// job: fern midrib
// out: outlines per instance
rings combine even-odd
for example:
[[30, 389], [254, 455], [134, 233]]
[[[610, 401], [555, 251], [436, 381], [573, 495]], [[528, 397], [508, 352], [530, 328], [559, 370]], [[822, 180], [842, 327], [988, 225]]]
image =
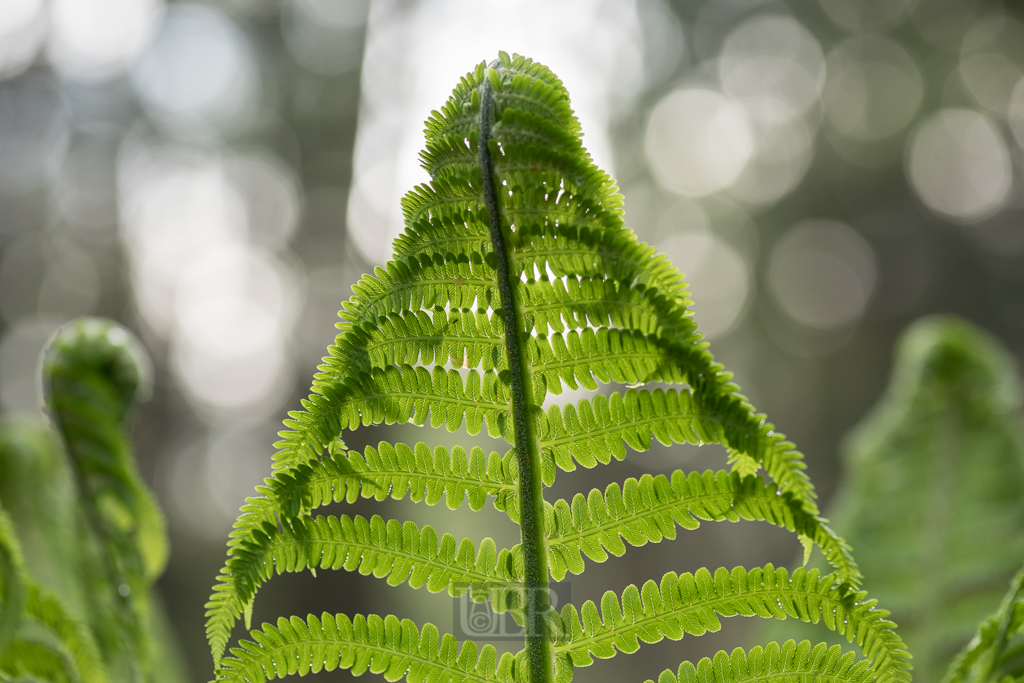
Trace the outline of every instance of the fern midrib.
[[[532, 422], [532, 399], [534, 395], [525, 340], [529, 333], [525, 323], [525, 315], [515, 289], [523, 284], [515, 275], [513, 250], [507, 248], [495, 181], [496, 170], [490, 155], [489, 145], [495, 104], [491, 75], [500, 83], [500, 75], [492, 68], [485, 68], [481, 85], [478, 146], [484, 199], [488, 213], [491, 238], [496, 261], [495, 268], [499, 294], [501, 299], [511, 390], [511, 406], [519, 469], [520, 524], [523, 554], [524, 584], [526, 590], [525, 641], [530, 678], [533, 683], [547, 683], [553, 679], [554, 653], [546, 616], [550, 608], [548, 554], [544, 524], [542, 461], [542, 450]], [[497, 60], [492, 67], [500, 65]]]

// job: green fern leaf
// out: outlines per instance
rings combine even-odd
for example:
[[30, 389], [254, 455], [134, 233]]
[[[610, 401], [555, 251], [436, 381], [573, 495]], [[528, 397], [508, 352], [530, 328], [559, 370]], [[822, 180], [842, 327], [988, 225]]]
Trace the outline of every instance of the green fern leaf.
[[91, 630], [113, 681], [177, 681], [183, 678], [174, 645], [152, 594], [151, 587], [166, 563], [168, 547], [163, 517], [153, 497], [136, 470], [127, 427], [136, 401], [148, 393], [149, 364], [140, 344], [129, 332], [109, 320], [85, 318], [70, 322], [54, 333], [43, 355], [43, 381], [47, 409], [62, 439], [75, 488], [73, 562], [63, 570], [77, 583], [81, 604], [71, 601]]
[[[518, 549], [499, 551], [489, 537], [477, 546], [467, 538], [458, 543], [449, 533], [441, 536], [429, 525], [420, 528], [413, 522], [386, 521], [375, 515], [371, 519], [342, 517], [304, 517], [285, 522], [282, 530], [268, 523], [249, 540], [236, 546], [207, 607], [210, 623], [231, 626], [247, 610], [259, 586], [277, 573], [302, 571], [308, 569], [343, 569], [386, 579], [391, 586], [407, 583], [414, 588], [427, 587], [430, 592], [448, 591], [452, 596], [460, 596], [475, 585], [484, 588], [507, 586], [513, 587], [522, 581], [522, 559]], [[495, 605], [505, 604], [506, 598], [494, 594]]]
[[[423, 164], [432, 181], [413, 189], [402, 202], [406, 231], [394, 242], [394, 260], [360, 279], [340, 313], [339, 333], [314, 378], [310, 396], [286, 419], [271, 477], [245, 505], [228, 544], [228, 558], [207, 608], [207, 632], [219, 679], [255, 681], [339, 666], [384, 674], [388, 680], [523, 680], [568, 683], [574, 666], [668, 636], [717, 628], [718, 615], [746, 614], [824, 622], [862, 645], [867, 663], [855, 670], [873, 679], [908, 680], [907, 656], [884, 613], [856, 589], [861, 577], [844, 541], [821, 520], [801, 455], [747, 400], [709, 351], [694, 323], [683, 274], [623, 226], [621, 197], [582, 147], [578, 125], [561, 82], [545, 66], [503, 53], [491, 67], [481, 64], [457, 84], [449, 101], [427, 121]], [[454, 639], [391, 617], [280, 620], [221, 660], [236, 621], [250, 612], [256, 589], [277, 572], [331, 567], [458, 594], [468, 584], [482, 587], [472, 598], [487, 599], [486, 587], [498, 581], [497, 609], [509, 609], [526, 630], [524, 652], [481, 665], [471, 644], [457, 654]], [[631, 546], [659, 541], [704, 520], [757, 519], [781, 526], [818, 545], [838, 572], [828, 577], [768, 568], [666, 577], [662, 583], [607, 596], [601, 614], [591, 602], [584, 606], [582, 625], [572, 607], [554, 616], [547, 593], [549, 578], [583, 570], [583, 556], [600, 561]], [[520, 526], [522, 544], [498, 553], [493, 541], [461, 542], [416, 524], [346, 516], [313, 518], [313, 510], [329, 502], [406, 497], [415, 501], [481, 508], [488, 496]], [[602, 464], [651, 447], [655, 439], [662, 443], [721, 444], [734, 473], [646, 477], [546, 507], [542, 491], [562, 472]], [[366, 425], [410, 423], [502, 438], [514, 448], [505, 455], [384, 444], [361, 455], [345, 450], [343, 433]], [[666, 388], [627, 388], [542, 410], [547, 398], [565, 391], [651, 382], [673, 385]], [[429, 647], [412, 656], [429, 631]]]
[[480, 447], [473, 448], [469, 454], [460, 446], [450, 450], [440, 446], [431, 449], [422, 441], [411, 448], [404, 444], [379, 443], [377, 448], [367, 447], [363, 454], [345, 450], [344, 445], [337, 441], [332, 446], [332, 453], [319, 460], [297, 466], [266, 480], [265, 485], [257, 488], [260, 497], [248, 498], [232, 534], [233, 542], [241, 542], [254, 530], [267, 523], [276, 523], [278, 516], [290, 518], [305, 514], [331, 502], [354, 502], [360, 497], [382, 500], [389, 497], [399, 501], [409, 495], [410, 500], [434, 505], [444, 499], [449, 509], [458, 509], [467, 498], [472, 511], [482, 509], [488, 495], [494, 496], [494, 506], [516, 519], [516, 475], [513, 451], [503, 457], [493, 451], [488, 457]]
[[78, 497], [71, 470], [52, 430], [44, 420], [24, 417], [10, 417], [0, 420], [0, 502], [9, 514], [23, 552], [26, 572], [39, 585], [55, 594], [72, 614], [82, 618], [87, 612], [86, 601], [81, 580], [75, 569], [81, 558], [81, 515], [77, 514]]
[[39, 587], [27, 574], [15, 528], [5, 510], [0, 506], [0, 611], [0, 673], [15, 677], [29, 675], [55, 681], [81, 681], [85, 683], [105, 683], [108, 678], [94, 641], [85, 625], [68, 615], [57, 598]]
[[702, 474], [694, 472], [688, 476], [677, 469], [670, 477], [645, 475], [638, 480], [630, 478], [621, 486], [611, 483], [603, 494], [594, 488], [587, 497], [577, 493], [571, 504], [561, 499], [550, 507], [549, 535], [551, 574], [558, 580], [562, 580], [567, 570], [579, 575], [584, 569], [582, 554], [597, 562], [605, 562], [608, 553], [621, 557], [626, 549], [621, 539], [636, 547], [676, 537], [676, 525], [689, 529], [699, 528], [700, 520], [719, 521], [759, 520], [786, 528], [817, 544], [836, 570], [838, 578], [852, 585], [859, 583], [860, 576], [847, 544], [828, 527], [824, 520], [807, 513], [790, 494], [780, 494], [777, 486], [755, 476], [742, 477], [737, 473], [707, 471]]
[[[783, 489], [793, 494], [810, 513], [817, 512], [800, 455], [750, 405], [701, 342], [689, 312], [685, 282], [671, 264], [623, 228], [621, 201], [609, 176], [595, 168], [580, 144], [577, 124], [560, 83], [544, 67], [519, 57], [503, 59], [500, 68], [508, 81], [497, 97], [502, 112], [493, 142], [500, 153], [493, 163], [509, 192], [502, 209], [504, 221], [517, 228], [512, 237], [517, 270], [525, 279], [521, 288], [524, 323], [539, 334], [531, 361], [542, 366], [547, 349], [561, 348], [560, 335], [595, 328], [646, 340], [646, 347], [663, 349], [661, 375], [627, 369], [602, 355], [600, 344], [577, 344], [559, 359], [575, 358], [575, 364], [546, 371], [533, 384], [542, 395], [556, 376], [571, 375], [586, 386], [595, 367], [601, 378], [622, 378], [686, 382], [691, 388], [683, 407], [693, 413], [689, 439], [662, 413], [631, 415], [651, 423], [608, 433], [606, 451], [622, 454], [621, 440], [648, 444], [651, 436], [721, 443], [758, 461]], [[342, 331], [317, 375], [304, 412], [292, 413], [274, 462], [279, 469], [315, 460], [346, 427], [410, 419], [424, 425], [430, 410], [431, 425], [458, 428], [465, 413], [468, 431], [475, 434], [484, 418], [490, 435], [511, 439], [506, 383], [494, 381], [508, 363], [493, 341], [503, 333], [500, 316], [487, 314], [501, 309], [479, 168], [474, 161], [478, 132], [472, 119], [480, 107], [479, 90], [485, 71], [482, 65], [459, 84], [447, 106], [427, 122], [428, 142], [423, 164], [433, 175], [432, 185], [419, 187], [403, 201], [408, 230], [395, 243], [396, 260], [360, 280], [342, 311]], [[405, 320], [425, 311], [457, 313], [459, 339], [439, 355], [437, 338], [423, 338], [424, 319], [415, 327], [381, 325], [397, 316]], [[467, 402], [462, 384], [452, 373], [394, 364], [395, 359], [424, 358], [459, 359], [461, 367], [475, 369], [477, 358], [490, 358]], [[545, 443], [545, 448], [564, 466], [574, 444]], [[453, 241], [429, 239], [458, 230], [461, 248], [452, 250]], [[560, 438], [559, 422], [538, 428], [549, 439]], [[446, 376], [452, 387], [436, 386], [443, 394], [428, 394], [431, 381], [443, 385]], [[439, 316], [437, 331], [454, 327]], [[494, 351], [489, 355], [471, 344], [480, 343]], [[394, 352], [378, 350], [390, 341]], [[376, 334], [375, 349], [366, 348]]]
[[740, 566], [730, 571], [720, 568], [713, 574], [702, 568], [695, 575], [666, 573], [659, 584], [649, 580], [640, 590], [631, 584], [619, 597], [609, 590], [602, 598], [600, 612], [592, 601], [586, 601], [578, 614], [574, 606], [568, 605], [562, 611], [562, 630], [571, 636], [556, 644], [555, 652], [576, 666], [593, 664], [593, 657], [610, 658], [618, 652], [631, 653], [639, 649], [641, 641], [651, 643], [667, 638], [678, 641], [686, 634], [698, 636], [721, 628], [719, 616], [756, 616], [779, 619], [792, 618], [811, 623], [820, 623], [860, 645], [878, 680], [909, 681], [909, 656], [885, 610], [875, 609], [876, 600], [865, 600], [866, 593], [853, 591], [833, 574], [819, 578], [817, 570], [798, 569], [790, 576], [786, 570], [769, 565], [748, 571]]
[[320, 618], [310, 615], [305, 621], [296, 617], [279, 619], [276, 626], [264, 624], [261, 630], [251, 632], [254, 641], [241, 641], [240, 647], [232, 649], [233, 658], [225, 659], [223, 668], [218, 671], [218, 680], [253, 683], [287, 676], [345, 669], [358, 676], [368, 671], [383, 675], [388, 682], [405, 678], [412, 683], [441, 680], [507, 683], [522, 683], [526, 681], [522, 659], [507, 653], [498, 658], [492, 645], [485, 646], [479, 652], [475, 643], [467, 640], [460, 649], [457, 642], [450, 634], [441, 635], [433, 625], [427, 624], [421, 630], [410, 620], [399, 620], [396, 616], [358, 615], [351, 619], [341, 613], [333, 616], [325, 612]]
[[696, 666], [685, 661], [676, 673], [666, 670], [659, 677], [657, 683], [754, 683], [771, 681], [775, 683], [801, 683], [811, 680], [821, 683], [862, 683], [871, 679], [872, 672], [865, 661], [855, 662], [855, 654], [849, 653], [843, 654], [840, 645], [829, 647], [823, 643], [813, 646], [806, 640], [799, 643], [789, 639], [781, 646], [773, 641], [764, 647], [756, 646], [747, 654], [742, 648], [733, 649], [732, 654], [720, 651], [711, 658], [702, 658]]
[[[57, 598], [36, 586], [30, 582], [24, 615], [26, 624], [22, 634], [35, 630], [46, 635], [44, 642], [50, 648], [61, 655], [61, 659], [68, 662], [68, 671], [72, 673], [71, 680], [79, 680], [83, 683], [104, 683], [109, 679], [98, 648], [87, 626], [82, 622], [68, 615]], [[11, 658], [22, 664], [26, 664], [26, 655]]]
[[26, 580], [24, 562], [21, 549], [13, 524], [4, 508], [0, 505], [0, 609], [0, 655], [15, 637], [22, 615], [26, 598]]
[[71, 662], [63, 652], [47, 643], [32, 639], [19, 637], [11, 644], [0, 658], [0, 681], [24, 681], [54, 683], [77, 683], [78, 678]]
[[[363, 455], [347, 450], [336, 441], [331, 456], [281, 472], [257, 489], [263, 496], [248, 499], [231, 535], [231, 556], [206, 607], [208, 638], [223, 652], [232, 626], [250, 605], [258, 586], [273, 575], [272, 562], [281, 572], [336, 565], [334, 561], [327, 561], [326, 547], [316, 544], [337, 541], [330, 557], [346, 556], [343, 566], [351, 570], [360, 552], [371, 552], [374, 546], [365, 533], [362, 545], [352, 542], [366, 522], [362, 517], [322, 522], [350, 530], [348, 542], [317, 531], [303, 515], [331, 502], [353, 502], [360, 496], [382, 500], [387, 497], [435, 504], [444, 500], [450, 509], [457, 509], [467, 497], [472, 510], [480, 510], [490, 494], [496, 509], [507, 511], [514, 521], [518, 519], [515, 466], [512, 452], [503, 457], [493, 452], [485, 459], [482, 448], [473, 448], [468, 457], [464, 449], [436, 447], [432, 452], [423, 442], [413, 448], [381, 442], [376, 449], [368, 446]], [[447, 566], [438, 557], [436, 547], [418, 559], [432, 570]], [[294, 553], [299, 546], [306, 548], [301, 567], [296, 556], [283, 554], [288, 547]], [[295, 520], [287, 532], [277, 530], [278, 519]], [[450, 579], [457, 583], [485, 580], [483, 575]], [[409, 542], [419, 548], [423, 532], [418, 530]], [[485, 578], [495, 581], [507, 581], [511, 578], [494, 574]], [[487, 538], [481, 548], [494, 546]], [[434, 591], [448, 589], [448, 583]]]
[[1002, 681], [1009, 677], [1017, 681], [1024, 673], [1024, 603], [1024, 568], [1013, 579], [999, 609], [980, 624], [975, 636], [949, 666], [942, 683], [984, 683]]

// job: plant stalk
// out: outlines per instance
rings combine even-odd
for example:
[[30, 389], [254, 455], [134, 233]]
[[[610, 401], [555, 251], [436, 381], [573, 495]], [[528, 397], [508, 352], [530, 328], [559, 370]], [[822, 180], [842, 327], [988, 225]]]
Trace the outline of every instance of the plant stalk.
[[550, 611], [549, 576], [547, 557], [547, 542], [544, 526], [543, 487], [541, 467], [541, 453], [532, 414], [537, 408], [532, 405], [534, 395], [529, 359], [523, 354], [528, 333], [521, 304], [516, 296], [512, 273], [517, 273], [512, 253], [506, 246], [507, 234], [502, 225], [493, 163], [488, 145], [494, 113], [494, 95], [490, 77], [500, 64], [495, 60], [486, 71], [482, 84], [479, 123], [479, 162], [482, 173], [484, 198], [488, 210], [492, 245], [497, 259], [496, 268], [499, 292], [501, 299], [512, 396], [512, 412], [518, 461], [521, 516], [520, 524], [524, 563], [526, 649], [531, 683], [549, 683], [553, 680], [554, 650], [547, 617]]

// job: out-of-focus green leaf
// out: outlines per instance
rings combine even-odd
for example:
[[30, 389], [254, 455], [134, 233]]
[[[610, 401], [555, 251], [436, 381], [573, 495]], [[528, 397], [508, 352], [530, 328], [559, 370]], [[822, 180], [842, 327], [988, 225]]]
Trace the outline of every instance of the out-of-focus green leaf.
[[[923, 681], [937, 681], [959, 648], [969, 639], [979, 621], [998, 606], [1006, 584], [1024, 559], [1024, 443], [1020, 385], [1014, 361], [992, 337], [961, 320], [947, 316], [922, 319], [906, 332], [898, 348], [891, 385], [881, 403], [851, 435], [846, 448], [846, 476], [830, 512], [834, 529], [851, 543], [865, 577], [864, 587], [891, 610]], [[788, 623], [772, 626], [771, 636], [801, 638], [805, 631]]]

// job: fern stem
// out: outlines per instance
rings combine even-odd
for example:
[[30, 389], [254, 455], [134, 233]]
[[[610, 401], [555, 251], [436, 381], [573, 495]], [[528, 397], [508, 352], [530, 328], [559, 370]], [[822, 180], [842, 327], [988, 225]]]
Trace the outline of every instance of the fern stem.
[[494, 106], [494, 97], [491, 79], [500, 63], [495, 60], [485, 72], [482, 82], [479, 124], [479, 161], [485, 202], [488, 210], [491, 239], [496, 259], [495, 266], [502, 306], [512, 397], [512, 414], [519, 469], [519, 482], [521, 509], [521, 534], [524, 564], [524, 582], [526, 606], [526, 647], [531, 683], [550, 683], [553, 679], [554, 650], [546, 618], [551, 608], [548, 587], [547, 543], [544, 530], [543, 488], [540, 445], [533, 423], [531, 412], [533, 395], [530, 364], [524, 353], [527, 331], [521, 303], [517, 300], [512, 275], [516, 271], [511, 251], [506, 248], [495, 179], [495, 171], [489, 147]]

